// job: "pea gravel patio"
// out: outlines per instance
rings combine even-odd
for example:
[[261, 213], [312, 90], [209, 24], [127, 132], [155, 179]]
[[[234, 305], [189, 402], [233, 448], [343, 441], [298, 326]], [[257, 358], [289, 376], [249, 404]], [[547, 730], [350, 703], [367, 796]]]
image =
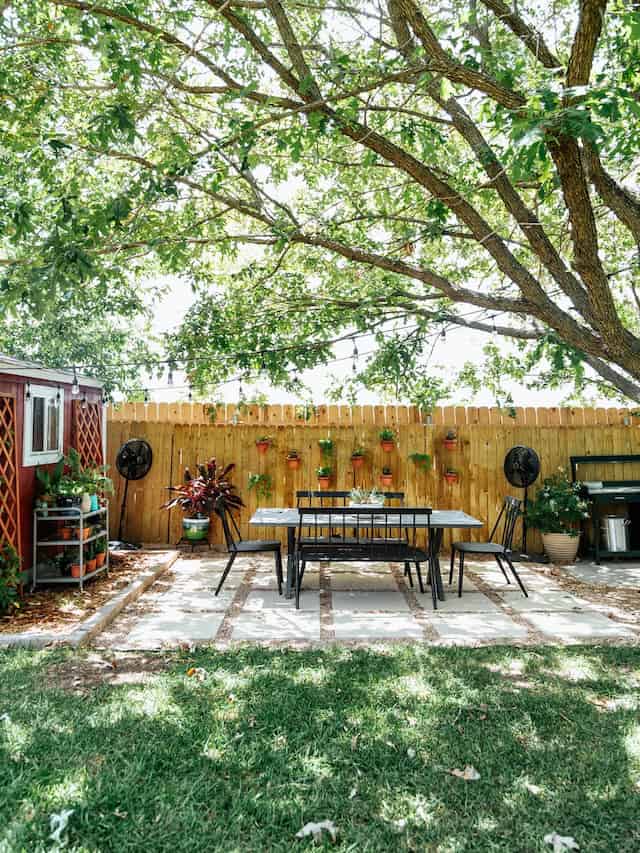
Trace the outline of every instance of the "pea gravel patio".
[[246, 559], [233, 568], [219, 597], [213, 596], [225, 556], [183, 557], [139, 599], [123, 612], [94, 642], [103, 648], [148, 650], [206, 644], [225, 646], [239, 641], [271, 645], [320, 646], [333, 641], [359, 645], [381, 642], [401, 642], [456, 645], [602, 642], [639, 642], [640, 632], [633, 620], [607, 611], [607, 606], [568, 592], [540, 567], [519, 567], [529, 594], [528, 600], [513, 585], [507, 586], [497, 567], [483, 562], [468, 562], [462, 599], [452, 590], [434, 613], [430, 594], [422, 595], [405, 584], [401, 567], [384, 564], [335, 564], [309, 567], [304, 580], [300, 609], [277, 592], [272, 559], [265, 557]]

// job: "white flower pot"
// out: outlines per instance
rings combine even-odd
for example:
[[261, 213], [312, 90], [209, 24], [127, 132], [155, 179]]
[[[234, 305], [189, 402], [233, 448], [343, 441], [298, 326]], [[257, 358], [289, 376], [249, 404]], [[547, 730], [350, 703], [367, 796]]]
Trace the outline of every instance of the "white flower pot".
[[571, 536], [565, 533], [547, 533], [542, 535], [542, 538], [545, 552], [551, 561], [555, 563], [573, 563], [576, 558], [580, 540], [580, 536]]
[[90, 494], [86, 493], [81, 496], [80, 508], [83, 513], [88, 513], [91, 509], [91, 499]]

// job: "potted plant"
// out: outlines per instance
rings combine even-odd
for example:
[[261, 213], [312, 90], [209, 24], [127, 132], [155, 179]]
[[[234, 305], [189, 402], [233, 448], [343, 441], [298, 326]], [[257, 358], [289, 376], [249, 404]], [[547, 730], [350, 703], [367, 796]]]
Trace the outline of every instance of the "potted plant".
[[318, 481], [319, 487], [322, 489], [328, 489], [332, 472], [331, 467], [327, 466], [321, 466], [316, 469], [316, 473]]
[[332, 455], [333, 451], [334, 444], [332, 438], [325, 438], [323, 439], [319, 439], [318, 443], [320, 447], [321, 452], [324, 457], [328, 457]]
[[96, 559], [96, 568], [101, 568], [104, 564], [106, 559], [107, 547], [107, 543], [105, 537], [96, 541], [94, 545], [94, 551]]
[[443, 442], [445, 449], [451, 450], [455, 450], [457, 448], [458, 440], [456, 431], [453, 429], [447, 431]]
[[351, 462], [353, 470], [359, 469], [363, 466], [365, 459], [365, 451], [362, 447], [358, 447], [353, 450], [351, 457]]
[[51, 506], [55, 505], [57, 493], [64, 470], [65, 461], [61, 458], [52, 470], [38, 467], [35, 473], [37, 484], [38, 499], [46, 506]]
[[385, 496], [374, 487], [371, 490], [367, 489], [355, 488], [350, 491], [349, 496], [349, 505], [355, 507], [383, 506], [385, 502]]
[[396, 436], [395, 431], [389, 428], [384, 428], [380, 431], [379, 435], [381, 446], [384, 452], [392, 452], [395, 446]]
[[14, 608], [19, 606], [18, 599], [18, 592], [21, 581], [20, 576], [20, 559], [16, 551], [10, 543], [3, 541], [0, 545], [0, 613], [8, 612]]
[[229, 510], [240, 509], [244, 504], [236, 488], [229, 479], [229, 475], [235, 467], [234, 463], [223, 466], [218, 464], [215, 458], [211, 458], [206, 464], [197, 464], [197, 475], [192, 475], [189, 468], [185, 468], [184, 481], [181, 485], [169, 487], [169, 491], [175, 494], [162, 507], [166, 509], [180, 507], [185, 514], [183, 521], [183, 537], [191, 541], [201, 541], [207, 537], [210, 525], [210, 516], [217, 509], [223, 507]]
[[526, 519], [528, 525], [540, 531], [545, 551], [552, 562], [573, 562], [577, 554], [580, 536], [579, 523], [589, 517], [588, 503], [581, 495], [582, 483], [570, 481], [562, 468], [557, 473], [543, 481], [543, 485], [538, 490], [534, 499], [527, 504]]
[[[81, 578], [81, 568], [79, 562], [72, 562], [70, 569], [71, 571], [71, 576], [74, 578]], [[83, 567], [86, 572], [86, 563]]]
[[388, 467], [383, 467], [382, 472], [380, 479], [381, 485], [388, 487], [392, 485], [393, 478], [392, 473], [392, 469]]
[[264, 455], [266, 454], [273, 442], [272, 437], [264, 435], [258, 438], [255, 443], [259, 453]]
[[430, 454], [422, 453], [418, 452], [414, 452], [409, 455], [409, 459], [414, 463], [417, 468], [426, 472], [430, 469], [431, 465], [431, 458]]
[[87, 547], [85, 557], [85, 572], [89, 574], [96, 570], [96, 560], [94, 544], [92, 541]]
[[444, 474], [444, 478], [447, 483], [453, 484], [457, 483], [459, 479], [459, 475], [457, 470], [453, 468], [447, 467]]
[[258, 499], [263, 498], [268, 499], [272, 496], [273, 488], [273, 484], [271, 476], [265, 473], [249, 473], [248, 478], [248, 489], [256, 492]]
[[286, 454], [286, 459], [288, 467], [293, 470], [297, 470], [300, 466], [300, 457], [297, 451], [291, 450]]

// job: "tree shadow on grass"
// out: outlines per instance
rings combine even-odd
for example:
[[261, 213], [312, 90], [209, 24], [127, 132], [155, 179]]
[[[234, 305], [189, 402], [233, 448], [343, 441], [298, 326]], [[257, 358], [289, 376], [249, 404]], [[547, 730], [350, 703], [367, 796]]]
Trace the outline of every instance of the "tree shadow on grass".
[[[553, 831], [576, 837], [582, 851], [636, 851], [640, 845], [636, 820], [640, 799], [633, 777], [640, 777], [640, 756], [630, 754], [629, 739], [638, 723], [638, 711], [627, 704], [605, 712], [593, 698], [625, 695], [640, 669], [640, 651], [627, 648], [461, 649], [391, 648], [387, 652], [338, 648], [313, 652], [275, 651], [247, 647], [225, 652], [201, 650], [191, 655], [173, 656], [173, 666], [142, 684], [113, 683], [91, 688], [86, 695], [43, 687], [43, 672], [77, 656], [26, 656], [21, 667], [7, 666], [17, 689], [8, 688], [0, 657], [0, 714], [9, 706], [0, 745], [0, 812], [15, 816], [16, 849], [34, 849], [47, 838], [47, 815], [64, 807], [76, 808], [69, 829], [69, 842], [91, 850], [146, 851], [290, 850], [297, 830], [308, 820], [332, 819], [340, 829], [337, 850], [413, 849], [447, 851], [544, 850], [543, 835]], [[464, 782], [448, 772], [469, 764], [482, 774], [478, 782]]]

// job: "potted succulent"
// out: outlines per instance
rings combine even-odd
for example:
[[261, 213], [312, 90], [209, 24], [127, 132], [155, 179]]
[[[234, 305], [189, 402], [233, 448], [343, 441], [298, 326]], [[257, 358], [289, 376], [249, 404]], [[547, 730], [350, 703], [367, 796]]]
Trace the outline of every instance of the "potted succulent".
[[44, 506], [51, 506], [55, 505], [57, 493], [64, 470], [65, 461], [61, 458], [52, 470], [38, 467], [35, 473], [37, 484], [38, 499]]
[[300, 466], [301, 461], [298, 452], [294, 450], [289, 450], [286, 456], [286, 459], [288, 467], [293, 470], [297, 470]]
[[445, 449], [451, 450], [455, 450], [457, 448], [458, 440], [456, 431], [453, 429], [447, 431], [443, 442]]
[[316, 469], [316, 473], [318, 481], [319, 487], [322, 489], [328, 489], [332, 472], [331, 467], [327, 466], [321, 466]]
[[353, 450], [351, 457], [351, 462], [353, 470], [359, 469], [363, 466], [365, 459], [365, 451], [362, 447], [358, 447]]
[[318, 443], [320, 447], [321, 452], [324, 457], [328, 457], [332, 455], [333, 451], [334, 444], [332, 438], [325, 438], [323, 439], [319, 439]]
[[580, 536], [579, 522], [589, 517], [588, 503], [581, 495], [582, 483], [570, 481], [562, 468], [557, 473], [543, 481], [543, 485], [538, 490], [534, 499], [527, 504], [526, 519], [528, 525], [540, 531], [545, 551], [552, 562], [573, 562], [577, 554]]
[[106, 559], [107, 547], [107, 543], [105, 537], [96, 541], [94, 545], [94, 551], [96, 559], [96, 568], [101, 568], [104, 564]]
[[94, 543], [92, 541], [87, 547], [85, 557], [85, 572], [89, 574], [95, 571], [97, 565], [95, 553]]
[[385, 502], [385, 496], [374, 487], [371, 490], [358, 488], [353, 488], [349, 494], [349, 505], [355, 507], [383, 506]]
[[161, 507], [169, 510], [175, 507], [181, 508], [185, 514], [182, 524], [184, 538], [191, 541], [200, 541], [207, 538], [210, 525], [210, 517], [213, 512], [222, 507], [229, 510], [240, 509], [244, 504], [236, 488], [229, 479], [229, 475], [235, 467], [234, 463], [223, 466], [218, 464], [215, 458], [211, 458], [206, 464], [198, 464], [195, 476], [191, 473], [189, 468], [185, 468], [184, 481], [181, 485], [169, 487], [169, 491], [175, 494]]
[[444, 478], [446, 482], [450, 484], [454, 484], [458, 482], [459, 478], [458, 472], [455, 468], [447, 467], [444, 474]]
[[273, 443], [272, 437], [266, 435], [258, 438], [255, 443], [259, 453], [265, 455]]
[[430, 454], [422, 453], [418, 452], [414, 452], [409, 455], [409, 459], [415, 464], [416, 468], [424, 471], [428, 471], [431, 466], [431, 458]]
[[14, 608], [19, 606], [18, 600], [19, 588], [21, 582], [20, 573], [20, 559], [16, 551], [10, 543], [3, 541], [0, 545], [0, 614], [7, 612]]
[[380, 479], [381, 485], [386, 486], [391, 486], [393, 481], [392, 469], [388, 467], [383, 467], [382, 472]]
[[395, 431], [389, 428], [384, 428], [380, 431], [379, 435], [381, 446], [384, 452], [392, 452], [395, 446], [396, 436]]

